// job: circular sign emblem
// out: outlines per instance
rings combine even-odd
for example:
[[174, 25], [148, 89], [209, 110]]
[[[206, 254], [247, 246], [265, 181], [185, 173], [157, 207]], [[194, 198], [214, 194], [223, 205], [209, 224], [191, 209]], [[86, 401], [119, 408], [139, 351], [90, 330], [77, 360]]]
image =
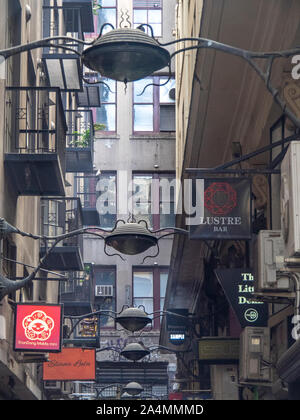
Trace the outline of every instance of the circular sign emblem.
[[51, 331], [52, 331], [54, 327], [54, 323], [53, 319], [44, 312], [40, 310], [36, 310], [29, 315], [24, 318], [22, 324], [25, 332], [25, 336], [30, 340], [39, 340], [44, 341], [48, 339], [51, 335]]
[[255, 322], [258, 318], [258, 312], [257, 310], [253, 308], [250, 308], [246, 310], [244, 314], [245, 319], [249, 322]]
[[214, 182], [204, 191], [204, 205], [212, 214], [217, 215], [226, 215], [236, 207], [237, 203], [237, 194], [230, 184], [225, 182]]

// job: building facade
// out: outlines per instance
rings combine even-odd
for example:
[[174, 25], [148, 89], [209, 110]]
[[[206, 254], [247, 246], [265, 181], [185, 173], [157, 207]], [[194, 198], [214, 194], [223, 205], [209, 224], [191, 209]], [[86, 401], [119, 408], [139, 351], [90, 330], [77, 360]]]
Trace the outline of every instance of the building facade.
[[[282, 188], [280, 170], [289, 143], [282, 140], [297, 133], [297, 127], [283, 112], [251, 66], [239, 57], [209, 47], [189, 50], [176, 56], [176, 174], [181, 183], [192, 176], [198, 178], [222, 178], [231, 183], [232, 178], [245, 177], [251, 180], [252, 227], [251, 239], [240, 240], [227, 238], [193, 239], [181, 235], [175, 236], [171, 257], [170, 273], [165, 300], [166, 308], [185, 308], [190, 315], [186, 344], [198, 343], [178, 361], [177, 379], [183, 396], [193, 390], [194, 398], [231, 399], [288, 399], [297, 396], [296, 378], [291, 378], [286, 370], [296, 367], [296, 349], [292, 335], [294, 310], [296, 288], [294, 280], [284, 287], [275, 275], [274, 287], [266, 286], [263, 273], [267, 271], [270, 260], [264, 260], [261, 253], [267, 249], [263, 236], [283, 232]], [[183, 1], [177, 0], [176, 38], [200, 37], [247, 50], [264, 52], [292, 49], [299, 41], [299, 4], [295, 2], [199, 1]], [[220, 269], [229, 270], [233, 289], [235, 282], [234, 272], [257, 273], [251, 288], [252, 298], [260, 299], [268, 308], [268, 320], [264, 325], [252, 330], [242, 325], [234, 310], [234, 306], [216, 273]], [[291, 57], [273, 62], [271, 81], [294, 114], [299, 117], [299, 108], [293, 95], [299, 89], [297, 80], [293, 75], [293, 62]], [[223, 164], [229, 173], [186, 171], [190, 168], [221, 168]], [[169, 336], [168, 324], [164, 323], [160, 343], [168, 344]], [[267, 148], [263, 154], [254, 152], [281, 140], [280, 148]], [[184, 215], [177, 215], [177, 227], [187, 228]], [[193, 42], [178, 43], [178, 48], [192, 46]], [[285, 241], [281, 250], [273, 251], [278, 257], [287, 246]], [[226, 359], [224, 355], [228, 350], [230, 356]], [[275, 272], [279, 270], [273, 260]], [[295, 267], [288, 271], [297, 272]]]
[[[74, 195], [74, 171], [93, 171], [92, 138], [88, 144], [77, 144], [74, 139], [93, 127], [88, 120], [89, 113], [83, 109], [79, 110], [76, 94], [82, 90], [82, 85], [78, 55], [64, 51], [54, 43], [41, 48], [36, 48], [21, 54], [14, 55], [1, 62], [1, 86], [2, 108], [0, 125], [3, 140], [1, 144], [1, 205], [0, 214], [7, 222], [23, 231], [42, 237], [59, 235], [83, 227], [83, 214], [80, 199]], [[43, 362], [48, 360], [49, 352], [14, 351], [14, 326], [18, 304], [62, 304], [65, 297], [64, 293], [89, 282], [90, 276], [84, 269], [82, 236], [61, 241], [48, 257], [47, 250], [52, 242], [25, 237], [18, 234], [1, 235], [1, 273], [12, 281], [26, 278], [42, 260], [43, 264], [33, 280], [9, 293], [1, 294], [0, 317], [1, 321], [0, 354], [0, 399], [43, 399], [52, 398], [51, 391], [59, 392], [59, 397], [70, 391], [71, 384], [48, 384], [43, 382], [42, 370]], [[1, 50], [49, 37], [66, 36], [83, 40], [85, 32], [93, 31], [93, 6], [91, 1], [74, 2], [66, 1], [3, 1], [1, 19]], [[91, 311], [91, 303], [89, 295], [87, 309]], [[78, 49], [83, 48], [79, 42], [74, 47]]]
[[[90, 181], [78, 180], [78, 191], [87, 197], [86, 204], [98, 219], [98, 226], [109, 231], [125, 221], [136, 221], [145, 220], [149, 228], [155, 230], [174, 225], [173, 196], [167, 198], [172, 214], [164, 214], [161, 210], [164, 203], [158, 189], [154, 186], [162, 180], [172, 182], [175, 177], [175, 77], [174, 68], [166, 68], [151, 77], [127, 84], [102, 78], [100, 88], [101, 107], [93, 109], [94, 120], [98, 128], [95, 132], [94, 153], [94, 173], [90, 175]], [[117, 255], [111, 247], [105, 250], [98, 238], [86, 235], [84, 241], [84, 260], [93, 265], [95, 288], [95, 310], [109, 310], [120, 313], [123, 307], [143, 306], [153, 319], [152, 326], [145, 329], [142, 333], [129, 334], [116, 325], [111, 317], [104, 315], [100, 317], [100, 348], [115, 347], [122, 349], [129, 343], [140, 341], [147, 347], [152, 347], [153, 351], [148, 358], [149, 369], [159, 363], [163, 366], [157, 389], [153, 377], [144, 383], [148, 393], [166, 395], [170, 387], [166, 375], [167, 370], [174, 371], [176, 358], [170, 353], [161, 354], [154, 350], [159, 345], [160, 318], [159, 313], [163, 307], [172, 242], [172, 238], [163, 238], [160, 244], [160, 253], [156, 256], [155, 248], [136, 256], [126, 255]], [[162, 43], [166, 43], [174, 39], [173, 35], [175, 14], [175, 4], [174, 0], [154, 1], [111, 0], [102, 2], [95, 16], [95, 33], [87, 34], [87, 38], [94, 39], [100, 32], [109, 33], [111, 27], [102, 25], [109, 24], [116, 28], [136, 28], [142, 24], [152, 25], [155, 37]], [[96, 353], [100, 371], [107, 368], [110, 373], [113, 365], [115, 382], [126, 381], [126, 377], [122, 375], [125, 361], [113, 350]], [[107, 375], [98, 375], [101, 386], [106, 386]], [[98, 76], [87, 72], [86, 76], [91, 81], [96, 81]], [[153, 216], [153, 208], [159, 209]], [[106, 396], [113, 391], [107, 389]]]

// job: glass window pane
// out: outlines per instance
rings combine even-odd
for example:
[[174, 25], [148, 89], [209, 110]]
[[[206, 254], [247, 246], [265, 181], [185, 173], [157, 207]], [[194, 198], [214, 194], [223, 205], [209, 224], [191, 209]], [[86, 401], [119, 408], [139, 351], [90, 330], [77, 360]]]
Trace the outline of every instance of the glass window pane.
[[[170, 98], [170, 90], [174, 88], [175, 88], [175, 81], [174, 79], [170, 79], [167, 84], [163, 86], [160, 86], [160, 103], [175, 103], [175, 99]], [[160, 78], [160, 82], [161, 84], [166, 82], [167, 78]]]
[[[116, 9], [100, 9], [98, 13], [98, 20], [97, 27], [98, 33], [100, 32], [101, 28], [105, 23], [109, 23], [114, 26], [115, 29], [116, 27]], [[108, 25], [103, 29], [102, 34], [103, 34], [112, 30], [112, 28]]]
[[99, 108], [96, 109], [96, 123], [104, 124], [104, 131], [115, 131], [116, 129], [116, 108], [114, 104], [110, 104], [108, 105], [103, 105]]
[[175, 176], [171, 175], [170, 176], [166, 176], [162, 175], [164, 176], [160, 176], [160, 201], [174, 201], [176, 185], [176, 180]]
[[103, 174], [97, 183], [96, 190], [98, 192], [98, 196], [96, 204], [96, 207], [99, 214], [100, 224], [99, 222], [100, 227], [105, 228], [113, 228], [115, 224], [116, 220], [116, 212], [117, 214], [116, 205], [116, 175]]
[[134, 275], [134, 293], [133, 291], [134, 298], [141, 297], [153, 297], [153, 273], [151, 272], [135, 272]]
[[[148, 86], [149, 84], [153, 83], [153, 79], [151, 78], [145, 78], [147, 79], [142, 79], [134, 82], [134, 103], [153, 103], [153, 86]], [[143, 91], [146, 86], [147, 86], [144, 92]]]
[[134, 202], [133, 205], [134, 215], [147, 215], [151, 214], [151, 204], [147, 203], [138, 203]]
[[135, 9], [133, 13], [133, 19], [134, 23], [139, 24], [146, 24], [147, 22], [147, 10], [143, 10]]
[[106, 78], [101, 78], [101, 80], [106, 84], [101, 84], [99, 90], [100, 94], [100, 98], [101, 104], [106, 103], [115, 103], [116, 101], [116, 82], [113, 80]]
[[168, 273], [166, 272], [164, 273], [160, 273], [160, 296], [161, 298], [165, 297], [166, 290], [168, 277]]
[[153, 131], [153, 106], [151, 105], [135, 105], [134, 108], [134, 131]]
[[140, 202], [151, 202], [151, 194], [152, 176], [150, 175], [135, 175], [133, 179], [133, 187], [134, 197], [137, 202], [138, 198]]
[[150, 25], [154, 23], [161, 23], [161, 19], [162, 13], [161, 15], [161, 10], [150, 10], [152, 9], [148, 10], [148, 22]]
[[116, 0], [98, 0], [98, 3], [103, 7], [116, 7]]
[[[160, 206], [160, 228], [171, 227], [175, 226], [175, 220], [174, 207], [174, 203], [161, 203]], [[170, 208], [170, 212], [169, 210]]]
[[[162, 36], [162, 28], [161, 24], [157, 24], [151, 23], [150, 26], [151, 26], [153, 31], [153, 35], [154, 37], [158, 37]], [[147, 28], [147, 33], [150, 37], [151, 35], [151, 33], [150, 28]]]
[[150, 315], [150, 318], [154, 317], [153, 316], [153, 299], [137, 298], [139, 299], [134, 298], [134, 307], [137, 307], [141, 305], [145, 308], [145, 312]]

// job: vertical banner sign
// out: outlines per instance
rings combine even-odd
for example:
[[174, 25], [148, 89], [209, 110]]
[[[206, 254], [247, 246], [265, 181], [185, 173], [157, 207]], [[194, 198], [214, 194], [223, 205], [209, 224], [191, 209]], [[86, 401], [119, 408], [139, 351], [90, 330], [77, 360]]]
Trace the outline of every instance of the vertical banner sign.
[[[251, 181], [247, 178], [208, 178], [204, 180], [204, 188], [202, 193], [200, 189], [193, 192], [193, 201], [197, 209], [202, 208], [202, 214], [189, 219], [189, 229], [190, 239], [251, 239]], [[199, 201], [203, 203], [201, 208]], [[203, 194], [200, 198], [198, 194]]]
[[58, 305], [46, 304], [42, 305], [38, 304], [22, 304], [16, 304], [16, 307], [14, 333], [14, 351], [21, 351], [56, 352], [60, 352], [61, 348], [62, 326], [62, 305]]
[[215, 273], [221, 285], [228, 300], [240, 323], [242, 328], [249, 326], [259, 327], [263, 327], [267, 326], [268, 320], [268, 304], [257, 300], [253, 297], [254, 287], [254, 275], [250, 269], [216, 269]]
[[43, 367], [43, 380], [54, 380], [58, 381], [77, 380], [95, 380], [96, 372], [96, 354], [95, 349], [87, 349], [71, 347], [69, 348], [63, 348], [61, 353], [51, 354], [48, 362], [44, 362]]

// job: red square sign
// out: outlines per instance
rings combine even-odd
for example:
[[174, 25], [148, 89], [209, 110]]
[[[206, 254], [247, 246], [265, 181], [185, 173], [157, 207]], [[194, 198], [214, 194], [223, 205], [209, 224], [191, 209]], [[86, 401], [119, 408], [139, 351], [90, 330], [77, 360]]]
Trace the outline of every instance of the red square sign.
[[16, 304], [15, 323], [14, 350], [17, 351], [61, 352], [62, 317], [62, 305], [58, 305], [46, 304], [42, 305], [38, 304]]

